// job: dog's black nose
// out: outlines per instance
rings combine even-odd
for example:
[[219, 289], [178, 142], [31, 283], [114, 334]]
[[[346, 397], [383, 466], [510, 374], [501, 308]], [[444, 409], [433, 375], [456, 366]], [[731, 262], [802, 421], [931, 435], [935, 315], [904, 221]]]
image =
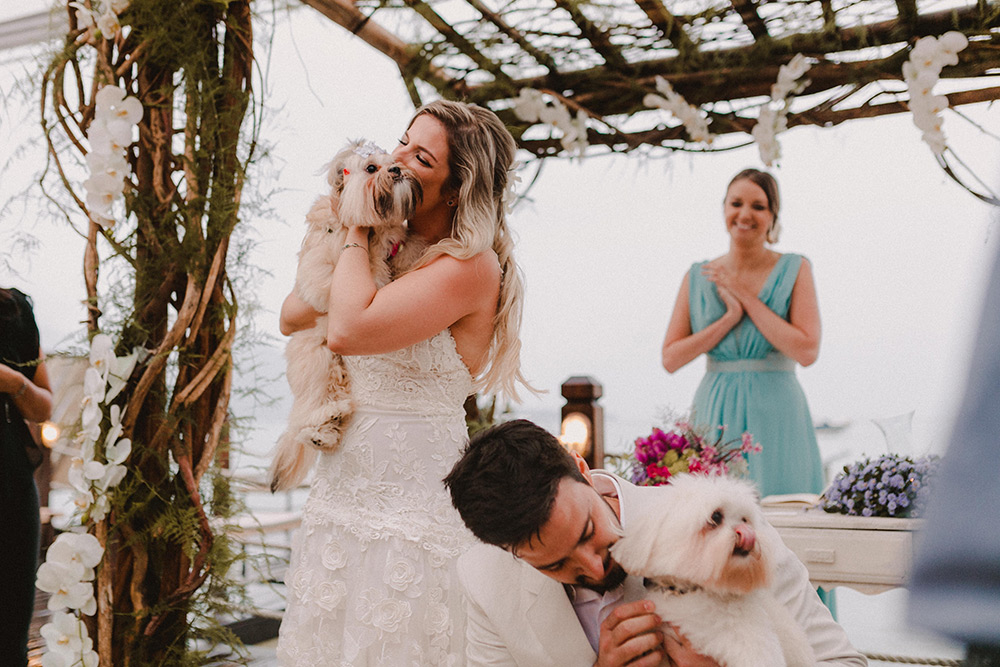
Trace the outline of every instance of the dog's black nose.
[[388, 170], [391, 174], [396, 175], [400, 175], [401, 171], [399, 166], [393, 166], [389, 167]]

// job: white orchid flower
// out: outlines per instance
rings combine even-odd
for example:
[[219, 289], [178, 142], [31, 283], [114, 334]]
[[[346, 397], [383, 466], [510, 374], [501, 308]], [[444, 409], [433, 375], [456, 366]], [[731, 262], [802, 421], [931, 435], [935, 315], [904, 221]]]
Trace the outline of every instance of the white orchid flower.
[[[85, 570], [80, 562], [69, 560], [63, 562], [55, 560], [47, 555], [47, 561], [41, 564], [36, 572], [36, 587], [53, 595], [60, 591], [64, 591], [83, 580]], [[55, 611], [62, 609], [67, 605], [56, 606], [50, 601], [49, 609]]]
[[570, 112], [562, 102], [558, 100], [554, 100], [551, 104], [545, 106], [539, 113], [539, 121], [559, 127], [561, 125], [568, 125], [571, 120]]
[[[89, 641], [88, 635], [85, 624], [74, 615], [64, 612], [57, 612], [51, 615], [51, 621], [40, 628], [40, 635], [45, 639], [47, 648], [49, 652], [66, 661], [59, 664], [72, 665], [74, 660], [85, 651], [85, 639]], [[46, 664], [43, 657], [43, 665]]]
[[127, 123], [131, 126], [137, 125], [142, 119], [144, 112], [143, 106], [139, 100], [133, 96], [129, 96], [116, 105], [114, 111], [114, 116], [118, 121]]
[[106, 447], [106, 457], [109, 463], [117, 466], [123, 463], [128, 457], [132, 448], [130, 439], [122, 439], [110, 446]]
[[105, 475], [105, 464], [92, 460], [84, 463], [83, 466], [83, 475], [84, 479], [92, 481], [101, 480]]
[[106, 334], [97, 333], [91, 341], [89, 359], [90, 365], [98, 371], [102, 378], [106, 378], [107, 374], [110, 370], [110, 366], [114, 358], [114, 345], [111, 337]]
[[538, 122], [546, 106], [541, 92], [535, 89], [527, 88], [522, 88], [514, 103], [513, 111], [516, 117], [521, 120], [527, 122]]
[[93, 568], [99, 564], [103, 556], [104, 550], [95, 536], [88, 533], [61, 533], [46, 552], [46, 562], [61, 563], [77, 563], [83, 568], [79, 580], [88, 581], [93, 579], [95, 574]]
[[106, 385], [105, 374], [96, 365], [90, 367], [85, 371], [84, 382], [84, 399], [90, 399], [94, 404], [99, 404], [104, 401], [106, 393]]
[[67, 473], [67, 480], [72, 487], [81, 494], [89, 492], [90, 488], [90, 484], [83, 474], [84, 460], [79, 458], [74, 458]]
[[915, 112], [913, 116], [914, 125], [923, 132], [927, 133], [934, 132], [940, 132], [943, 125], [943, 121], [941, 117], [934, 113], [919, 113]]
[[97, 26], [102, 36], [106, 39], [111, 39], [120, 32], [121, 27], [117, 15], [109, 8], [97, 20]]
[[98, 495], [89, 506], [89, 515], [91, 520], [96, 521], [102, 521], [107, 515], [110, 510], [110, 502], [107, 495]]
[[902, 72], [909, 94], [908, 105], [913, 115], [913, 122], [922, 132], [922, 139], [936, 155], [941, 155], [947, 148], [946, 140], [942, 130], [943, 120], [939, 114], [949, 107], [947, 96], [933, 94], [933, 88], [939, 79], [941, 70], [946, 66], [955, 65], [959, 62], [957, 53], [968, 45], [968, 39], [960, 32], [950, 31], [937, 38], [930, 36], [920, 38], [914, 44], [910, 52], [908, 62], [903, 64]]
[[83, 185], [89, 196], [92, 194], [100, 198], [109, 197], [113, 200], [122, 190], [122, 181], [121, 177], [116, 178], [106, 173], [98, 173], [85, 180]]
[[525, 164], [521, 161], [515, 161], [508, 170], [508, 175], [507, 184], [502, 199], [506, 214], [512, 213], [515, 204], [517, 200], [517, 189], [518, 185], [522, 180], [518, 171]]
[[940, 36], [938, 40], [938, 44], [940, 49], [948, 53], [956, 54], [965, 49], [968, 45], [968, 39], [963, 33], [956, 31], [949, 31]]
[[[128, 164], [125, 158], [122, 154], [114, 154], [108, 153], [104, 154], [91, 151], [87, 154], [86, 159], [89, 171], [92, 177], [105, 175], [116, 179], [116, 183], [120, 184], [122, 180], [128, 171]], [[121, 187], [119, 184], [118, 188], [120, 191]]]
[[778, 121], [777, 112], [765, 104], [761, 109], [757, 122], [751, 130], [751, 134], [758, 146], [758, 150], [763, 163], [769, 167], [780, 158], [780, 146], [776, 139]]
[[91, 144], [91, 151], [104, 155], [114, 155], [121, 154], [132, 141], [131, 127], [124, 123], [115, 121], [109, 122], [99, 122], [95, 120], [88, 129], [87, 137]]
[[97, 607], [93, 584], [92, 582], [80, 582], [70, 587], [65, 593], [63, 601], [63, 606], [77, 610], [84, 615], [91, 616], [96, 612]]
[[112, 11], [119, 15], [130, 7], [130, 0], [111, 0], [109, 5]]
[[105, 451], [107, 456], [107, 450], [113, 446], [120, 436], [123, 429], [121, 422], [121, 408], [117, 405], [111, 405], [109, 409], [109, 416], [110, 426], [104, 441]]
[[115, 199], [114, 193], [106, 192], [95, 192], [86, 194], [86, 201], [87, 207], [90, 213], [98, 217], [98, 222], [104, 221], [107, 222], [112, 220], [111, 207]]
[[[80, 450], [80, 457], [83, 461], [94, 459], [95, 446], [100, 434], [100, 421], [98, 418], [94, 423], [83, 428], [79, 431], [73, 441]], [[101, 415], [98, 410], [98, 417]]]
[[924, 113], [934, 115], [938, 114], [949, 107], [947, 96], [928, 94], [918, 96], [910, 100], [910, 107], [917, 116]]
[[809, 83], [808, 79], [801, 78], [812, 67], [803, 54], [799, 53], [794, 56], [789, 63], [780, 66], [776, 82], [772, 87], [771, 92], [772, 100], [779, 102], [784, 101], [789, 95], [801, 93]]
[[140, 348], [134, 348], [130, 354], [122, 357], [116, 357], [108, 377], [109, 388], [105, 400], [110, 401], [119, 394], [124, 387], [131, 375], [137, 363], [140, 352]]
[[127, 471], [126, 467], [121, 465], [109, 465], [105, 467], [104, 474], [97, 483], [98, 489], [102, 492], [106, 492], [107, 490], [116, 486], [124, 479]]
[[577, 154], [583, 156], [589, 144], [587, 137], [587, 126], [586, 124], [587, 116], [582, 110], [577, 112], [576, 117], [570, 120], [565, 127], [559, 127], [565, 133], [561, 140], [561, 144], [568, 152]]
[[75, 506], [81, 511], [86, 511], [94, 502], [94, 497], [92, 492], [88, 490], [84, 492], [80, 492], [75, 496], [73, 501]]
[[103, 127], [103, 131], [106, 131], [107, 137], [103, 133], [100, 133], [98, 139], [102, 141], [108, 141], [111, 152], [117, 155], [121, 154], [128, 145], [132, 143], [132, 133], [133, 125], [126, 120], [120, 119], [116, 116], [111, 116], [106, 119], [102, 119], [100, 123], [96, 122], [92, 125], [91, 129]]
[[126, 91], [118, 86], [106, 85], [99, 89], [95, 96], [95, 114], [101, 116], [106, 117], [112, 115], [115, 107], [123, 101], [126, 95]]
[[681, 121], [692, 140], [697, 142], [710, 143], [714, 140], [714, 135], [707, 129], [711, 119], [702, 117], [698, 108], [693, 105], [688, 104], [682, 95], [674, 91], [669, 81], [658, 75], [655, 80], [657, 90], [663, 95], [647, 94], [644, 99], [645, 106], [660, 108], [673, 114]]
[[95, 25], [94, 13], [80, 2], [72, 2], [68, 5], [74, 8], [78, 29], [87, 30]]
[[82, 567], [77, 563], [60, 563], [47, 561], [39, 567], [36, 576], [36, 587], [50, 594], [47, 606], [50, 611], [60, 611], [67, 608], [76, 609], [87, 615], [92, 615], [96, 610], [96, 601], [93, 594], [93, 587], [92, 583], [81, 581]]
[[126, 91], [119, 86], [105, 86], [99, 90], [95, 98], [95, 116], [106, 121], [122, 121], [130, 125], [135, 125], [140, 121], [143, 115], [143, 107], [137, 98], [130, 96], [126, 97]]

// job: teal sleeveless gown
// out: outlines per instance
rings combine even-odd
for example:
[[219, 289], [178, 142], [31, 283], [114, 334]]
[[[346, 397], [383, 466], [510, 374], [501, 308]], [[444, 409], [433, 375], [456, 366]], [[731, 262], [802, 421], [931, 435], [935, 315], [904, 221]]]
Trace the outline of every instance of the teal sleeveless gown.
[[[778, 352], [764, 337], [746, 315], [708, 354], [707, 371], [695, 394], [691, 421], [714, 437], [718, 426], [725, 426], [724, 440], [736, 439], [747, 430], [762, 447], [762, 452], [748, 456], [749, 476], [759, 489], [761, 496], [804, 492], [821, 493], [824, 488], [823, 470], [812, 419], [804, 393], [795, 375], [795, 362]], [[691, 266], [689, 278], [689, 302], [692, 333], [701, 330], [721, 317], [727, 308], [719, 297], [715, 286], [701, 274], [703, 262]], [[787, 320], [793, 287], [803, 258], [794, 254], [783, 254], [771, 272], [758, 296], [771, 310]]]

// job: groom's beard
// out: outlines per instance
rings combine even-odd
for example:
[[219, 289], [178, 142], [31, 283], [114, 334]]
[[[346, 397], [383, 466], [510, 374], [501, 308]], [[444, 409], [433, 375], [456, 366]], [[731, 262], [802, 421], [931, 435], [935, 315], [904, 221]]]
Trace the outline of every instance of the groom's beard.
[[592, 581], [584, 577], [579, 577], [576, 581], [576, 585], [584, 587], [602, 594], [619, 587], [625, 579], [627, 575], [620, 565], [611, 559], [611, 551], [604, 558], [604, 578], [599, 581]]
[[604, 561], [605, 577], [599, 582], [594, 582], [582, 577], [578, 578], [577, 585], [590, 589], [602, 594], [619, 586], [623, 583], [627, 575], [618, 563], [612, 560], [609, 552], [605, 557]]
[[[624, 582], [627, 574], [618, 563], [612, 560], [609, 548], [604, 557], [603, 564], [605, 574], [601, 581], [597, 582], [581, 577], [577, 579], [577, 585], [588, 588], [602, 594], [619, 586]], [[617, 528], [619, 535], [621, 534], [621, 525], [617, 515], [605, 497], [600, 498], [605, 504], [608, 513]]]

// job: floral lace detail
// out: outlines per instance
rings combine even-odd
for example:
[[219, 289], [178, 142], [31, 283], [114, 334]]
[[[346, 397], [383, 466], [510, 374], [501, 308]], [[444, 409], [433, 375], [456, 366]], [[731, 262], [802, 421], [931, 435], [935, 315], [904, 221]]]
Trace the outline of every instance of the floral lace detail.
[[410, 347], [386, 354], [367, 356], [346, 356], [344, 360], [350, 374], [352, 395], [358, 408], [367, 406], [429, 414], [449, 414], [461, 407], [466, 397], [472, 393], [473, 382], [468, 370], [458, 354], [450, 331], [446, 329], [435, 336]]
[[338, 451], [321, 455], [293, 548], [293, 556], [287, 579], [287, 607], [281, 630], [278, 652], [279, 664], [297, 667], [381, 665], [391, 667], [464, 665], [465, 612], [455, 573], [455, 561], [475, 540], [459, 519], [441, 482], [457, 459], [468, 437], [461, 405], [471, 388], [471, 379], [447, 330], [404, 351], [369, 357], [347, 357], [357, 408]]

